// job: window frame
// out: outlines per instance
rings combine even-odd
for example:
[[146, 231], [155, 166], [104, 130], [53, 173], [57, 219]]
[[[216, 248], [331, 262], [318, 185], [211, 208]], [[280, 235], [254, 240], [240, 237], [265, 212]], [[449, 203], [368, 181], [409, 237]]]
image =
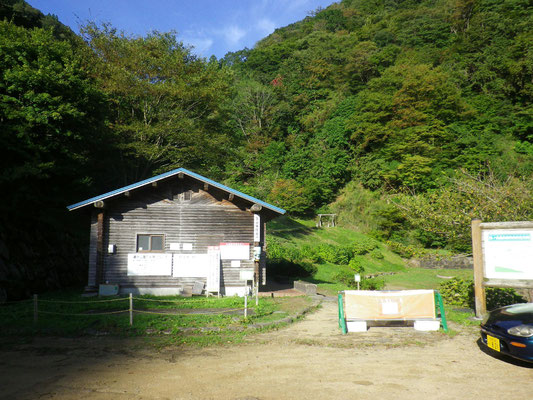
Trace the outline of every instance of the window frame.
[[[139, 253], [163, 253], [165, 249], [165, 235], [163, 234], [139, 233], [136, 236], [136, 252]], [[139, 240], [141, 236], [144, 236], [149, 238], [149, 249], [145, 250], [139, 250]], [[161, 239], [162, 247], [161, 245], [161, 250], [153, 250], [152, 247], [152, 238], [155, 237], [160, 237]]]

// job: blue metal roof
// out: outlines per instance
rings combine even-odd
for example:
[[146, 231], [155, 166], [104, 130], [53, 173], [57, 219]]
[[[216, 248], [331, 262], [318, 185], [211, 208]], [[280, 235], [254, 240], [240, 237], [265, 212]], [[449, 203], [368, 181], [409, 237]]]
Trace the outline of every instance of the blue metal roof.
[[96, 202], [108, 199], [131, 190], [136, 189], [168, 177], [182, 173], [203, 182], [218, 188], [239, 197], [261, 205], [280, 214], [284, 214], [285, 210], [272, 205], [233, 189], [183, 168], [179, 168], [174, 170], [164, 173], [142, 181], [129, 185], [83, 201], [67, 206], [67, 209], [70, 211], [87, 206]]

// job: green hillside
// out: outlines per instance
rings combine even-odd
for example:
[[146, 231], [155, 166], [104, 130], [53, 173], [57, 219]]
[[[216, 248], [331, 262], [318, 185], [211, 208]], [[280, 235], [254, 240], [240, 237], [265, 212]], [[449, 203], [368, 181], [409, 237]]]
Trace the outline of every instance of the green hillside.
[[439, 289], [439, 284], [452, 277], [464, 279], [472, 278], [472, 271], [463, 269], [426, 269], [411, 267], [385, 244], [365, 234], [341, 227], [317, 228], [314, 220], [282, 217], [269, 223], [267, 233], [267, 254], [269, 259], [270, 273], [281, 278], [303, 279], [317, 284], [320, 292], [334, 294], [340, 290], [355, 288], [354, 274], [359, 273], [362, 278], [361, 286], [365, 288], [408, 289]]

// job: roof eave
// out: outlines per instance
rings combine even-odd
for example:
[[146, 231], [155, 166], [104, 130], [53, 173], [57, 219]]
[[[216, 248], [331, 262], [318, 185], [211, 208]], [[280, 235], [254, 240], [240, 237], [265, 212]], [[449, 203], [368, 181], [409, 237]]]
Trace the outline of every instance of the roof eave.
[[282, 215], [287, 211], [250, 196], [195, 173], [187, 170], [183, 168], [179, 168], [133, 184], [105, 193], [71, 205], [67, 206], [68, 211], [72, 211], [86, 207], [96, 203], [98, 201], [103, 201], [129, 191], [135, 190], [155, 182], [177, 175], [181, 173], [198, 180], [218, 188], [219, 189], [227, 192], [252, 203], [256, 203], [270, 210]]

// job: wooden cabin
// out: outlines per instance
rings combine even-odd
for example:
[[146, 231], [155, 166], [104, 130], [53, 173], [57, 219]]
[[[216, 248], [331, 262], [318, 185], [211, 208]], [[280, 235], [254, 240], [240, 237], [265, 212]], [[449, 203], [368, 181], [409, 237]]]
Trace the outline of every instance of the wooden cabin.
[[89, 263], [87, 292], [96, 292], [104, 285], [118, 285], [119, 293], [150, 294], [162, 295], [190, 293], [193, 287], [203, 289], [203, 293], [210, 292], [225, 295], [243, 295], [254, 282], [260, 285], [266, 284], [265, 234], [266, 222], [286, 212], [281, 209], [182, 168], [67, 206], [70, 211], [84, 209], [91, 213]]

